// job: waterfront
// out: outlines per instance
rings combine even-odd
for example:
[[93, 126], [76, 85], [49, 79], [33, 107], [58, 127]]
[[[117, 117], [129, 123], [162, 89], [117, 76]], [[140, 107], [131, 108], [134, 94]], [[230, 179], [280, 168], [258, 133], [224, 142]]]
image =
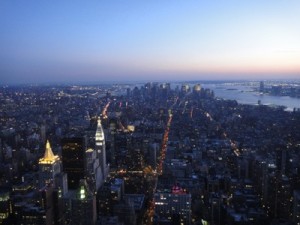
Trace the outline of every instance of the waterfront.
[[[268, 94], [264, 94], [257, 91], [259, 85], [259, 81], [246, 81], [242, 82], [238, 81], [227, 82], [215, 81], [197, 81], [193, 82], [171, 82], [171, 89], [180, 88], [184, 84], [188, 84], [193, 89], [194, 85], [199, 83], [203, 88], [212, 90], [217, 98], [220, 98], [230, 100], [235, 100], [241, 104], [258, 105], [259, 100], [262, 105], [284, 106], [286, 111], [293, 111], [294, 108], [299, 109], [300, 107], [300, 98], [298, 98], [287, 96], [276, 96]], [[128, 86], [132, 88], [135, 87], [140, 87], [144, 85], [141, 83], [136, 83]], [[125, 94], [125, 90], [121, 90], [120, 94]], [[269, 84], [269, 86], [273, 84], [271, 81]], [[299, 85], [298, 81], [296, 85]]]
[[258, 104], [258, 100], [264, 105], [274, 105], [287, 107], [286, 108], [287, 111], [291, 111], [295, 108], [300, 108], [300, 99], [287, 96], [273, 96], [266, 94], [262, 94], [256, 91], [254, 86], [246, 85], [242, 84], [224, 83], [208, 83], [206, 84], [202, 84], [203, 88], [207, 88], [213, 90], [215, 94], [215, 96], [221, 98], [226, 99], [235, 100], [239, 103], [244, 104], [249, 104], [253, 105]]

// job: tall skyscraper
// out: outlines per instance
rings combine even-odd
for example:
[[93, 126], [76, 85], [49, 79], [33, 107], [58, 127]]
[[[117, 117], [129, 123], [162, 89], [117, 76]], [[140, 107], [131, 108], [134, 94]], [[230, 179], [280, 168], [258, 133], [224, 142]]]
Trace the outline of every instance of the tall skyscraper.
[[283, 147], [279, 148], [277, 148], [275, 152], [276, 159], [276, 163], [277, 169], [282, 175], [285, 175], [286, 174], [286, 170], [287, 158], [288, 160], [287, 153], [288, 155], [287, 149], [286, 149]]
[[116, 145], [116, 134], [117, 120], [115, 118], [111, 118], [109, 122], [109, 127], [108, 138], [110, 142], [109, 156], [110, 162], [110, 166], [115, 167], [116, 165], [116, 153], [115, 149]]
[[184, 93], [186, 93], [190, 91], [190, 86], [187, 84], [182, 84], [181, 88], [181, 92]]
[[54, 155], [50, 145], [49, 141], [47, 141], [46, 146], [45, 152], [43, 158], [42, 157], [39, 161], [39, 188], [41, 188], [48, 184], [52, 183], [50, 182], [54, 183], [55, 176], [56, 176], [61, 173], [61, 167], [62, 167], [60, 158], [56, 155]]
[[87, 183], [89, 184], [92, 191], [97, 191], [103, 183], [103, 175], [99, 161], [99, 158], [97, 158], [97, 152], [94, 150], [90, 148], [91, 149], [86, 150], [86, 175]]
[[201, 85], [199, 84], [195, 84], [193, 88], [193, 92], [195, 93], [199, 93], [201, 90]]
[[68, 180], [68, 187], [73, 190], [78, 188], [81, 179], [84, 179], [85, 173], [85, 146], [86, 146], [85, 142], [83, 138], [65, 138], [63, 139], [62, 140], [62, 156], [63, 170], [66, 174], [67, 172]]
[[264, 93], [265, 88], [264, 87], [264, 82], [262, 81], [260, 81], [260, 85], [259, 90], [261, 93]]
[[104, 180], [105, 180], [108, 174], [109, 170], [106, 160], [106, 153], [105, 138], [104, 133], [101, 122], [100, 117], [98, 117], [96, 133], [95, 134], [95, 149], [97, 153], [102, 171]]

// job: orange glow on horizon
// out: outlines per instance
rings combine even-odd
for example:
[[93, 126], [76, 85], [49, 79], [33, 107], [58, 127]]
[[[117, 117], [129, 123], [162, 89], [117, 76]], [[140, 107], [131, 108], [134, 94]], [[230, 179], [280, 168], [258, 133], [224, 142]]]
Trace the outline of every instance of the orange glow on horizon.
[[285, 64], [281, 64], [276, 62], [272, 63], [246, 63], [242, 64], [237, 62], [236, 65], [229, 63], [230, 64], [220, 63], [197, 64], [193, 64], [179, 65], [179, 64], [171, 66], [172, 65], [166, 65], [162, 68], [157, 68], [157, 70], [153, 68], [152, 71], [157, 71], [162, 73], [165, 72], [170, 73], [181, 74], [185, 73], [192, 74], [207, 74], [230, 75], [246, 75], [250, 77], [260, 75], [291, 75], [296, 78], [300, 78], [300, 65], [295, 63]]

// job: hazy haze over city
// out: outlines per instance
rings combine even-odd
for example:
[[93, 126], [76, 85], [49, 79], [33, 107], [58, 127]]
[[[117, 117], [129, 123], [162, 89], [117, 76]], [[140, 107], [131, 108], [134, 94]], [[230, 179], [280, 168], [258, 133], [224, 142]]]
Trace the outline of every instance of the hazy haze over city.
[[300, 2], [296, 0], [281, 1], [277, 0], [269, 1], [248, 0], [210, 1], [58, 1], [20, 1], [2, 0], [0, 4], [0, 25], [1, 29], [0, 42], [0, 83], [6, 84], [35, 83], [132, 81], [163, 80], [273, 79], [289, 79], [300, 78]]

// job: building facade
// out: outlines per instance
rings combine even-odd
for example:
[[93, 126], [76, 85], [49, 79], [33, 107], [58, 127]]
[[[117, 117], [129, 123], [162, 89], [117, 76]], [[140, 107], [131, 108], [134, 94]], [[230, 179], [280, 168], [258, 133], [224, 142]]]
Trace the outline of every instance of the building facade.
[[41, 188], [48, 184], [56, 182], [55, 181], [55, 177], [62, 172], [62, 164], [60, 159], [59, 156], [53, 154], [49, 141], [47, 141], [44, 156], [39, 161], [39, 188]]

